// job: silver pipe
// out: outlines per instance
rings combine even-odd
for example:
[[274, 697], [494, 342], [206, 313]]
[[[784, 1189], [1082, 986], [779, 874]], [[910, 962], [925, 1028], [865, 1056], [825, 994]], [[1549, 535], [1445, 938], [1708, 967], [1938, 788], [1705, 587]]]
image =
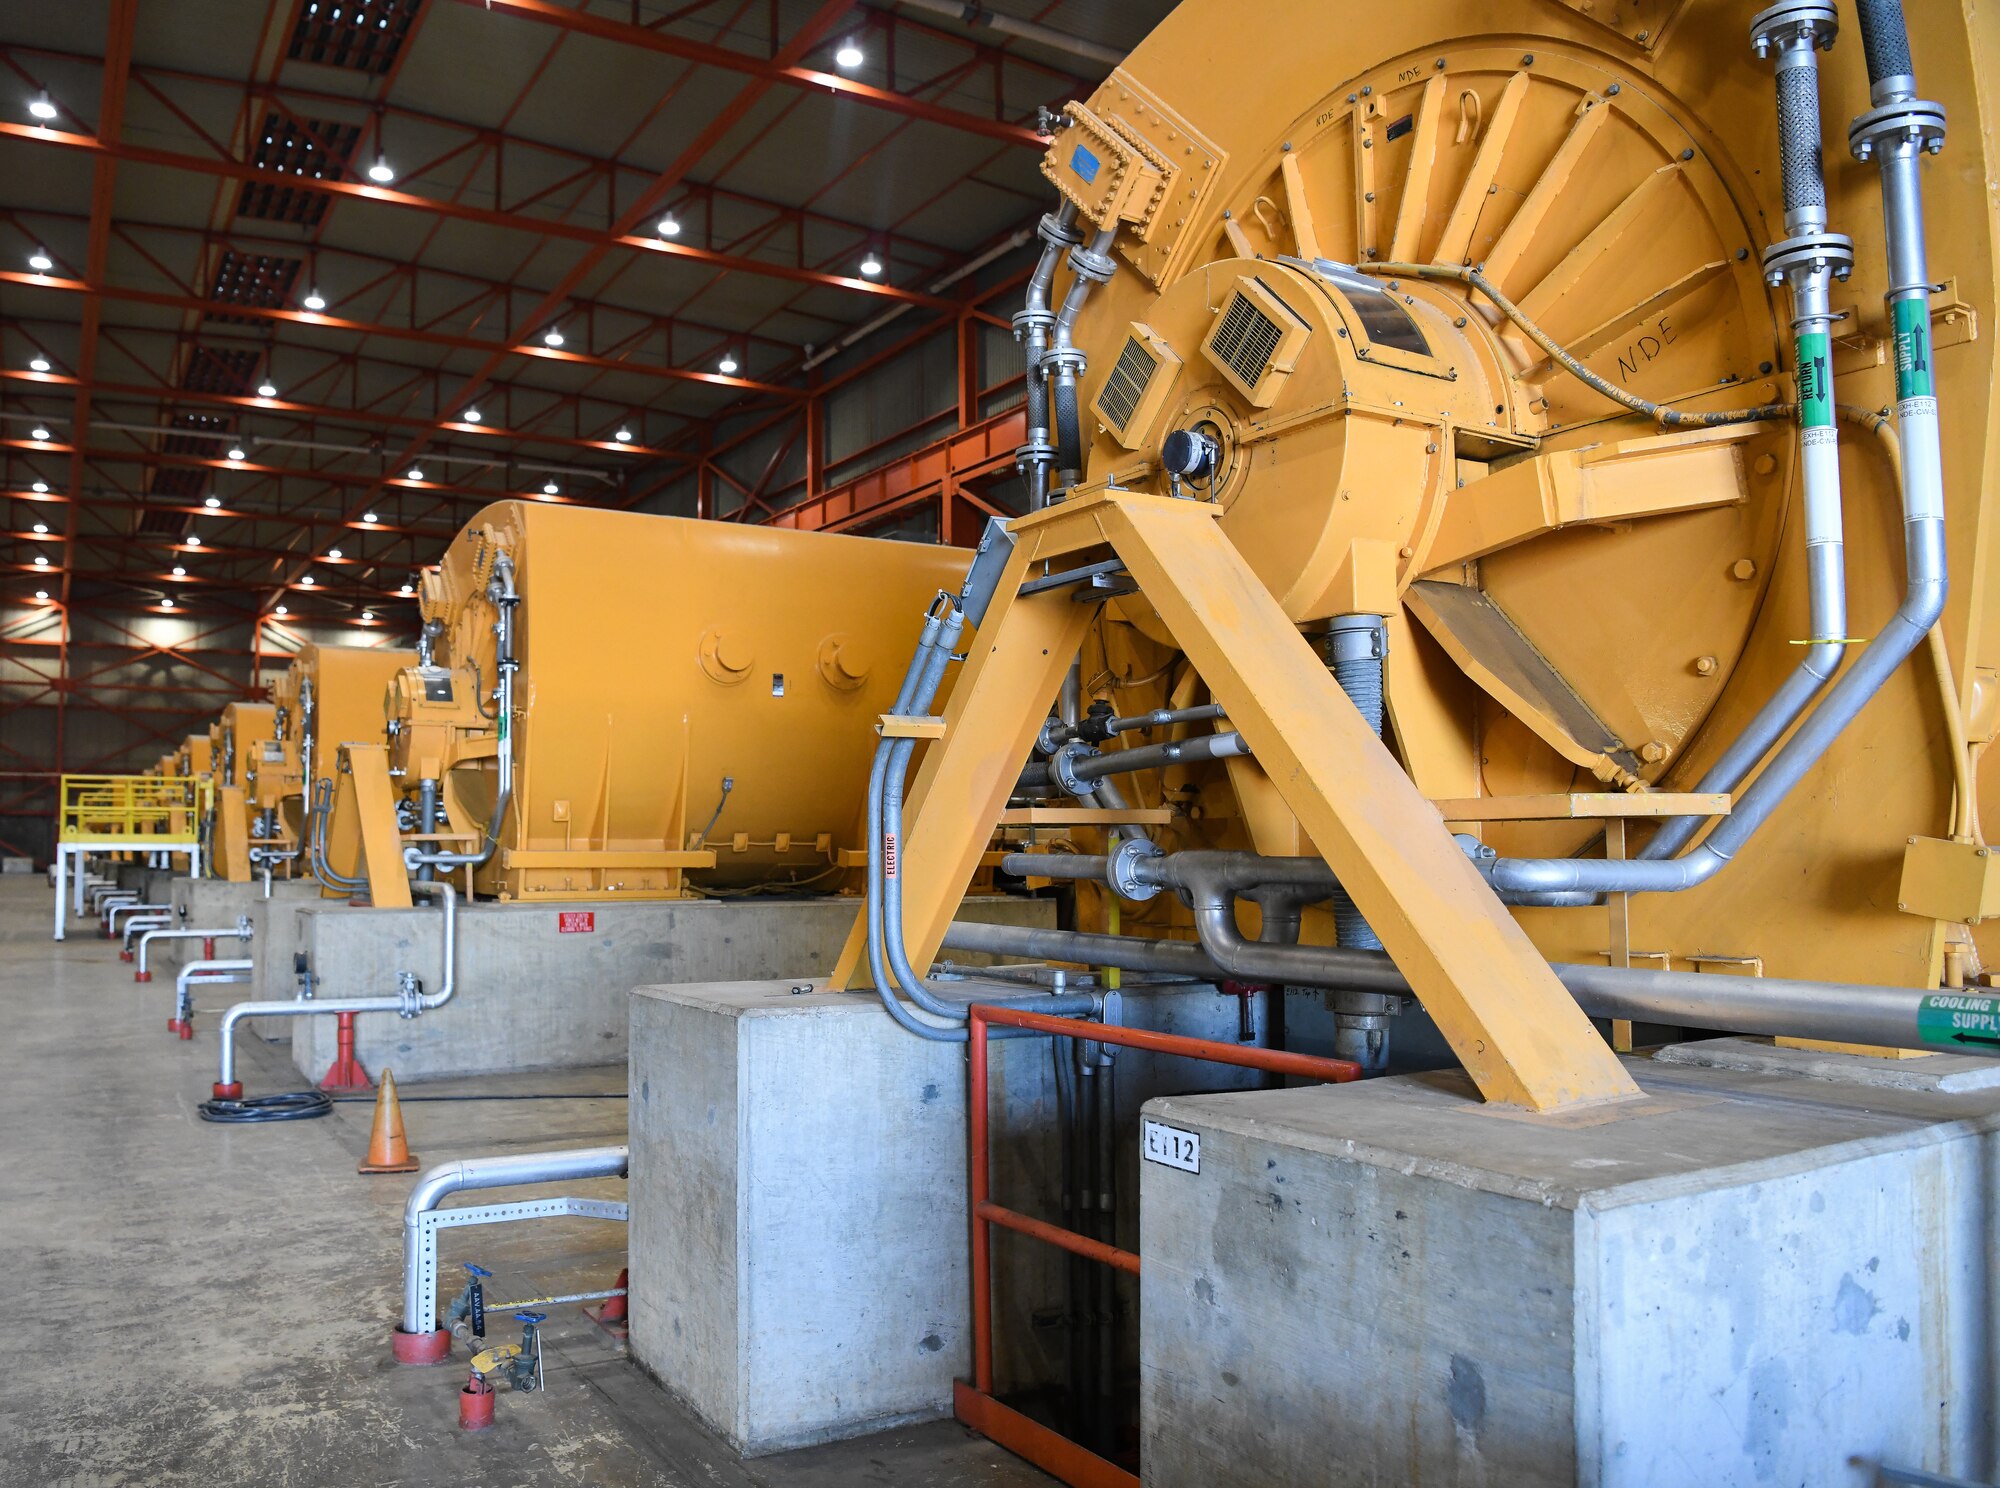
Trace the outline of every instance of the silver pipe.
[[247, 959], [212, 959], [191, 961], [176, 976], [176, 997], [178, 1006], [187, 1006], [190, 1001], [189, 987], [196, 985], [218, 985], [247, 981], [254, 970], [255, 962]]
[[[1739, 977], [1554, 963], [1551, 969], [1587, 1015], [1768, 1036], [1787, 1035], [1888, 1047], [1932, 1047], [1957, 1053], [1981, 1054], [1984, 1046], [1959, 1043], [1918, 1016], [1941, 994], [1923, 989], [1788, 979]], [[1242, 976], [1195, 944], [962, 922], [951, 924], [943, 941], [946, 948], [981, 954], [1064, 961], [1217, 980]], [[1385, 955], [1330, 947], [1265, 947], [1252, 948], [1286, 953], [1281, 976], [1257, 972], [1244, 979], [1414, 996], [1414, 991]]]
[[1075, 744], [1065, 747], [1051, 762], [1051, 777], [1068, 788], [1068, 777], [1087, 784], [1113, 775], [1208, 760], [1247, 756], [1251, 753], [1240, 733], [1232, 731], [1102, 753]]
[[1027, 484], [1028, 505], [1031, 510], [1047, 505], [1049, 471], [1055, 456], [1049, 412], [1047, 371], [1043, 364], [1056, 319], [1049, 303], [1057, 263], [1065, 249], [1081, 244], [1081, 233], [1075, 228], [1076, 206], [1065, 199], [1055, 213], [1043, 215], [1037, 230], [1044, 246], [1025, 290], [1023, 308], [1011, 320], [1016, 339], [1022, 344], [1026, 389], [1026, 440], [1016, 451], [1016, 463]]
[[365, 877], [349, 878], [333, 869], [327, 856], [327, 835], [336, 787], [335, 781], [329, 778], [314, 785], [307, 822], [307, 860], [309, 870], [322, 885], [338, 892], [353, 893], [366, 888], [369, 882]]
[[437, 1165], [421, 1174], [406, 1201], [403, 1220], [404, 1245], [403, 1312], [401, 1330], [406, 1333], [430, 1333], [436, 1320], [435, 1298], [427, 1293], [421, 1264], [423, 1219], [450, 1195], [464, 1191], [601, 1177], [625, 1177], [628, 1171], [629, 1147], [619, 1145], [458, 1160]]
[[405, 867], [412, 871], [428, 866], [450, 868], [482, 866], [493, 857], [514, 787], [514, 765], [511, 735], [515, 673], [519, 664], [514, 652], [515, 611], [520, 601], [515, 588], [511, 559], [504, 553], [496, 557], [486, 596], [496, 611], [497, 706], [496, 710], [498, 787], [482, 846], [474, 853], [426, 851], [412, 845], [403, 852]]
[[119, 914], [171, 914], [173, 906], [169, 904], [144, 904], [129, 902], [125, 902], [112, 906], [105, 918], [107, 929], [106, 933], [109, 938], [117, 938], [119, 934], [117, 922]]
[[1095, 234], [1087, 247], [1081, 244], [1072, 247], [1066, 258], [1072, 273], [1071, 284], [1056, 318], [1049, 348], [1041, 360], [1053, 381], [1049, 404], [1056, 437], [1058, 477], [1076, 478], [1082, 471], [1083, 452], [1080, 411], [1077, 406], [1078, 382], [1088, 362], [1074, 342], [1074, 327], [1095, 285], [1111, 278], [1117, 266], [1111, 256], [1117, 233], [1116, 224]]
[[161, 928], [143, 932], [137, 941], [136, 972], [141, 978], [148, 976], [147, 958], [151, 943], [157, 940], [208, 939], [234, 938], [241, 944], [250, 942], [254, 936], [253, 928], [246, 919], [234, 927], [209, 929], [195, 928]]
[[961, 22], [970, 28], [1011, 36], [1112, 68], [1124, 61], [1124, 54], [1117, 50], [1029, 20], [1022, 19], [963, 0], [898, 0], [902, 8], [919, 10]]
[[224, 1015], [219, 1029], [219, 1075], [214, 1094], [219, 1098], [241, 1094], [234, 1075], [234, 1030], [247, 1017], [335, 1016], [344, 1013], [393, 1012], [410, 1019], [448, 1003], [455, 990], [455, 894], [449, 884], [438, 882], [428, 884], [412, 883], [412, 892], [439, 894], [443, 900], [443, 983], [436, 992], [422, 993], [414, 976], [407, 972], [400, 973], [401, 987], [397, 996], [339, 999], [297, 999], [233, 1004]]
[[123, 952], [130, 952], [133, 946], [135, 936], [147, 930], [157, 928], [167, 928], [175, 923], [175, 916], [171, 914], [138, 915], [127, 921], [121, 935]]
[[[828, 346], [818, 349], [801, 363], [800, 371], [810, 371], [879, 331], [911, 311], [915, 306], [905, 301], [842, 336]], [[935, 295], [1024, 245], [1035, 235], [1032, 230], [1023, 228], [929, 284], [926, 292]]]
[[1495, 887], [1504, 892], [1643, 892], [1680, 890], [1705, 882], [1726, 866], [1927, 635], [1943, 612], [1948, 586], [1942, 471], [1927, 308], [1928, 276], [1923, 247], [1920, 183], [1915, 178], [1915, 153], [1942, 141], [1942, 110], [1925, 111], [1917, 105], [1893, 105], [1857, 120], [1853, 141], [1894, 157], [1884, 173], [1885, 210], [1893, 213], [1887, 235], [1893, 300], [1894, 310], [1897, 333], [1898, 430], [1903, 444], [1901, 499], [1904, 520], [1905, 594], [1895, 613], [1849, 666], [1720, 822], [1696, 848], [1666, 860], [1498, 859], [1481, 866]]
[[[1853, 261], [1850, 240], [1827, 232], [1817, 82], [1817, 48], [1831, 45], [1838, 24], [1829, 4], [1823, 12], [1791, 10], [1789, 21], [1764, 11], [1753, 24], [1753, 43], [1762, 55], [1777, 48], [1787, 239], [1765, 254], [1767, 282], [1790, 284], [1793, 306], [1809, 606], [1810, 639], [1799, 664], [1693, 787], [1701, 793], [1731, 793], [1771, 751], [1830, 682], [1842, 663], [1847, 626], [1841, 486], [1830, 358], [1831, 279], [1846, 277]], [[1703, 816], [1668, 818], [1636, 856], [1659, 861], [1677, 856], [1711, 820]]]

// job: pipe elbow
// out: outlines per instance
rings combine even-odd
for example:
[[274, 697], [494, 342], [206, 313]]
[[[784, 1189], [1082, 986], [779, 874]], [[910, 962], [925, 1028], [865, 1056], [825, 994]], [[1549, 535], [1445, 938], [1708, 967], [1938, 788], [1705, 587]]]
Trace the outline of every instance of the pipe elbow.
[[407, 1229], [415, 1229], [421, 1222], [423, 1215], [432, 1210], [444, 1199], [464, 1187], [469, 1172], [463, 1160], [454, 1160], [425, 1170], [414, 1185], [406, 1202], [403, 1222]]

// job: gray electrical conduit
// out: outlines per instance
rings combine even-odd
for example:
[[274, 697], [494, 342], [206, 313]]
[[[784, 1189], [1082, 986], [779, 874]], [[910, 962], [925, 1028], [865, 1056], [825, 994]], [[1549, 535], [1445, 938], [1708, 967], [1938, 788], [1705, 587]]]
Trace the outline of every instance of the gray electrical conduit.
[[[866, 909], [868, 961], [877, 993], [892, 1018], [907, 1031], [934, 1042], [965, 1042], [966, 1006], [945, 1000], [910, 965], [903, 929], [900, 862], [892, 873], [887, 866], [887, 843], [895, 841], [900, 857], [903, 781], [916, 740], [883, 738], [877, 747], [871, 771], [868, 801], [869, 866]], [[934, 701], [966, 620], [964, 612], [945, 595], [929, 612], [893, 711], [900, 715], [927, 711]], [[1099, 1000], [1088, 994], [1022, 997], [1009, 988], [998, 996], [981, 995], [980, 1000], [1056, 1014], [1097, 1012]], [[898, 989], [922, 1010], [948, 1022], [943, 1028], [919, 1019], [902, 1004]]]
[[337, 782], [329, 778], [315, 783], [312, 808], [308, 818], [307, 829], [308, 869], [324, 887], [339, 893], [351, 894], [367, 889], [366, 877], [350, 878], [333, 869], [326, 854], [326, 836]]
[[401, 1331], [407, 1333], [432, 1332], [423, 1324], [436, 1321], [435, 1297], [427, 1296], [421, 1263], [423, 1218], [450, 1195], [465, 1191], [589, 1178], [626, 1176], [630, 1149], [618, 1145], [457, 1160], [434, 1166], [421, 1173], [406, 1202], [403, 1219], [404, 1249], [403, 1305]]
[[242, 1002], [231, 1006], [222, 1018], [219, 1033], [219, 1076], [215, 1088], [216, 1099], [233, 1099], [242, 1092], [235, 1078], [233, 1037], [236, 1026], [248, 1017], [329, 1016], [345, 1013], [393, 1012], [410, 1019], [444, 1005], [454, 995], [456, 963], [456, 894], [447, 882], [411, 883], [412, 893], [437, 895], [443, 903], [442, 945], [443, 983], [435, 992], [416, 991], [417, 983], [404, 972], [405, 987], [398, 995], [360, 998], [302, 999]]
[[[1932, 1036], [1918, 1018], [1927, 998], [1955, 995], [1919, 989], [1771, 978], [1738, 977], [1554, 963], [1551, 969], [1587, 1015], [1761, 1035], [1788, 1035], [1889, 1047], [1927, 1047], [1982, 1055], [1982, 1048], [1952, 1042], [1948, 1033]], [[1300, 947], [1243, 943], [1253, 955], [1238, 961], [1254, 970], [1234, 971], [1196, 944], [955, 921], [948, 929], [942, 945], [961, 952], [1065, 962], [1191, 977], [1210, 982], [1231, 978], [1412, 996], [1413, 989], [1384, 954], [1318, 946]]]

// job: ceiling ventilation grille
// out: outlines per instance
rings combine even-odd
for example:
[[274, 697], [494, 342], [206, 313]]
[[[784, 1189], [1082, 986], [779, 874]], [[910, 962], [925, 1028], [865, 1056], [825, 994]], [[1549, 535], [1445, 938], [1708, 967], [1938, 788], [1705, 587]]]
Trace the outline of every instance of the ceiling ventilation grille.
[[[240, 253], [232, 249], [224, 252], [218, 262], [209, 297], [214, 303], [260, 308], [282, 308], [289, 303], [302, 266], [300, 259], [274, 254]], [[249, 323], [253, 318], [210, 312], [211, 319], [236, 323]]]
[[247, 396], [258, 367], [259, 353], [247, 348], [219, 348], [197, 345], [192, 349], [179, 384], [186, 391], [238, 397]]
[[394, 66], [424, 1], [420, 0], [307, 0], [295, 27], [289, 47], [289, 58], [377, 76], [387, 74]]
[[[360, 135], [360, 126], [315, 120], [291, 120], [274, 112], [266, 115], [251, 161], [260, 168], [315, 180], [343, 181], [349, 178], [348, 166]], [[253, 180], [244, 182], [238, 204], [239, 216], [316, 226], [324, 215], [327, 198], [322, 194], [276, 183]]]

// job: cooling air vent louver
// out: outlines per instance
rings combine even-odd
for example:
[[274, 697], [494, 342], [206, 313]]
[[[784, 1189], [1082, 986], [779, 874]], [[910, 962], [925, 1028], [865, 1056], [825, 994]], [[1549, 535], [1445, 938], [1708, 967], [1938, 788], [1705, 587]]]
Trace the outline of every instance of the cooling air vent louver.
[[1280, 326], [1243, 296], [1238, 296], [1231, 303], [1211, 342], [1215, 357], [1245, 384], [1254, 386], [1261, 378], [1280, 342]]
[[1145, 324], [1135, 322], [1130, 325], [1128, 339], [1091, 405], [1104, 427], [1127, 449], [1138, 449], [1147, 443], [1160, 408], [1175, 383], [1182, 359]]
[[1203, 353], [1255, 407], [1268, 407], [1275, 401], [1281, 382], [1293, 369], [1300, 352], [1311, 333], [1311, 326], [1259, 279], [1252, 277], [1239, 282], [1204, 342]]

